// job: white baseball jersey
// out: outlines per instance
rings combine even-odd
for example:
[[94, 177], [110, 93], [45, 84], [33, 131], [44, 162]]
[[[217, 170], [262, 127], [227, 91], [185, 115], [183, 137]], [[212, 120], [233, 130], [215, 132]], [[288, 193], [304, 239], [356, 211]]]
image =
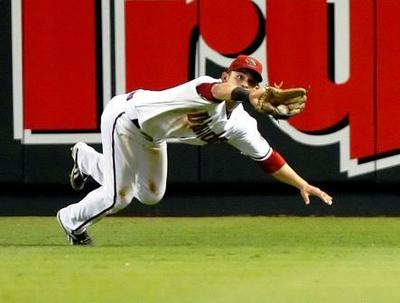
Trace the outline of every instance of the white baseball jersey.
[[[228, 112], [224, 102], [210, 101], [200, 95], [197, 88], [202, 84], [220, 82], [220, 80], [204, 76], [173, 88], [160, 91], [139, 90], [129, 94], [118, 95], [111, 100], [103, 112], [101, 121], [102, 155], [82, 142], [74, 147], [77, 151], [75, 161], [82, 174], [89, 175], [101, 185], [98, 189], [94, 190], [78, 203], [72, 204], [60, 210], [59, 217], [65, 229], [73, 233], [83, 232], [86, 228], [106, 215], [114, 213], [125, 207], [135, 198], [143, 204], [154, 204], [159, 202], [165, 193], [167, 176], [167, 146], [166, 141], [171, 139], [190, 144], [203, 144], [219, 142], [226, 142], [237, 148], [244, 154], [260, 161], [269, 158], [273, 150], [258, 131], [256, 121], [244, 109], [239, 101], [234, 109]], [[141, 129], [131, 120], [137, 119]]]
[[173, 88], [160, 91], [138, 90], [134, 92], [132, 99], [128, 101], [126, 112], [129, 118], [138, 120], [143, 132], [153, 138], [154, 142], [160, 142], [165, 140], [174, 141], [197, 145], [203, 145], [209, 143], [226, 142], [239, 150], [244, 154], [256, 160], [263, 160], [269, 156], [271, 149], [267, 141], [262, 137], [257, 128], [256, 120], [245, 111], [240, 101], [231, 112], [227, 112], [226, 103], [207, 100], [197, 92], [197, 86], [206, 83], [217, 83], [222, 81], [205, 75]]

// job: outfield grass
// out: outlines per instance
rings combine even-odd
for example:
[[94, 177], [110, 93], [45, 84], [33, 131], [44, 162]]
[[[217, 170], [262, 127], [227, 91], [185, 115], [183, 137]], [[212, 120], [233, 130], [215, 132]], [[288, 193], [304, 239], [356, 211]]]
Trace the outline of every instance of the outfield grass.
[[190, 218], [107, 218], [93, 227], [91, 231], [96, 240], [96, 247], [69, 247], [54, 218], [26, 217], [0, 217], [0, 302], [153, 302], [286, 302], [400, 302], [400, 221], [396, 218], [333, 218], [257, 217]]

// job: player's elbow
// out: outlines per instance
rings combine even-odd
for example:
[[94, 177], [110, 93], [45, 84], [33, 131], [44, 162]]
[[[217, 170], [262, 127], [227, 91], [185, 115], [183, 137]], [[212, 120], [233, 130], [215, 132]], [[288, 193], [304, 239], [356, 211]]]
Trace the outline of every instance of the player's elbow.
[[286, 161], [277, 151], [273, 150], [270, 156], [266, 159], [258, 162], [259, 166], [267, 173], [269, 174], [273, 174], [279, 171], [286, 163]]

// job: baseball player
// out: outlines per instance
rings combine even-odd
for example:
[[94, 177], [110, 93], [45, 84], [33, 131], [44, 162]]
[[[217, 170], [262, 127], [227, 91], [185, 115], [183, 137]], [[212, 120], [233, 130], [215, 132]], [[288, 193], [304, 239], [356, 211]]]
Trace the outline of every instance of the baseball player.
[[262, 64], [255, 58], [242, 55], [237, 57], [219, 79], [206, 76], [202, 76], [183, 84], [162, 91], [138, 90], [112, 98], [102, 114], [101, 120], [102, 154], [82, 142], [75, 144], [71, 150], [74, 164], [70, 177], [71, 186], [76, 190], [81, 190], [90, 175], [101, 186], [91, 192], [79, 202], [58, 210], [57, 218], [71, 245], [90, 245], [93, 241], [86, 231], [89, 226], [107, 215], [115, 213], [124, 208], [135, 198], [142, 203], [149, 205], [157, 204], [162, 198], [166, 189], [167, 167], [167, 140], [199, 145], [226, 142], [258, 163], [263, 170], [281, 182], [294, 186], [298, 189], [306, 204], [310, 203], [309, 196], [316, 196], [328, 205], [332, 204], [332, 197], [323, 191], [307, 182], [294, 171], [277, 151], [273, 149], [257, 130], [257, 121], [245, 111], [242, 102], [250, 102], [257, 110], [281, 118], [300, 113], [304, 108], [307, 92], [303, 89], [290, 90], [286, 98], [284, 90], [272, 87], [259, 87], [262, 77]]

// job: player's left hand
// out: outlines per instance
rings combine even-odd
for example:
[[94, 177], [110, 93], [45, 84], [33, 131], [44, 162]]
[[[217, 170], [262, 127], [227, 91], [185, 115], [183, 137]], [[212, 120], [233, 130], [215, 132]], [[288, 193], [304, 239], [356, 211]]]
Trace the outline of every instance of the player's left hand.
[[329, 205], [332, 205], [333, 201], [332, 202], [333, 198], [330, 195], [316, 187], [311, 185], [307, 183], [308, 184], [306, 184], [300, 188], [300, 193], [306, 205], [310, 204], [310, 196], [315, 196], [319, 198], [325, 203]]
[[252, 93], [250, 101], [253, 106], [258, 112], [268, 114], [272, 116], [276, 119], [287, 119], [294, 116], [299, 114], [304, 111], [307, 99], [307, 91], [303, 88], [297, 88], [283, 89], [277, 85], [275, 86], [268, 86], [263, 89], [264, 91], [261, 94], [259, 93], [262, 89], [258, 89]]

